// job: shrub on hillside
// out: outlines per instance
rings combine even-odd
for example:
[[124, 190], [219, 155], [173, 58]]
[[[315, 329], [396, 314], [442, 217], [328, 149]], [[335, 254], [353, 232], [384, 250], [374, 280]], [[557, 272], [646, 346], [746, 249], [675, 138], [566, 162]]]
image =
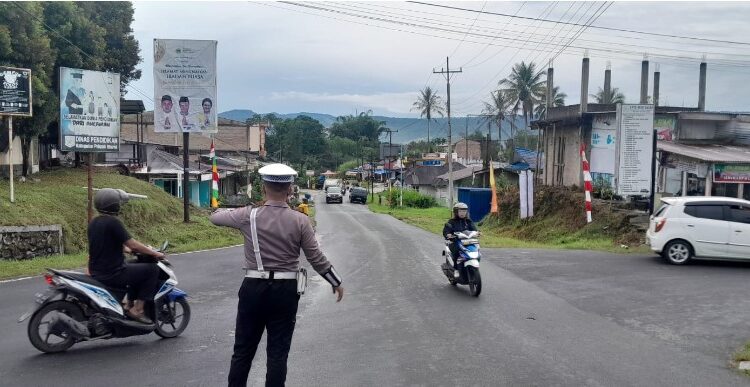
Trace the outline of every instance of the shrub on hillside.
[[390, 207], [397, 207], [400, 203], [400, 198], [403, 192], [403, 205], [407, 207], [420, 208], [425, 208], [436, 207], [438, 204], [434, 197], [424, 195], [414, 190], [406, 189], [402, 191], [399, 189], [392, 189], [386, 192], [386, 197]]

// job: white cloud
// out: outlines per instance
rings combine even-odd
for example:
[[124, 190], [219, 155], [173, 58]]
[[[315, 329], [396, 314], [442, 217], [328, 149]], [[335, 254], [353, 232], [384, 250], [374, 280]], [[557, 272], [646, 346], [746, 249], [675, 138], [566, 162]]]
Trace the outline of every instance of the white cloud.
[[323, 93], [315, 93], [296, 91], [287, 91], [285, 92], [272, 92], [270, 98], [273, 101], [295, 102], [300, 103], [312, 102], [319, 103], [330, 102], [340, 104], [344, 104], [362, 108], [360, 111], [365, 110], [373, 110], [381, 113], [385, 112], [400, 115], [416, 115], [409, 109], [418, 96], [417, 92], [386, 93], [364, 94], [353, 94], [343, 93], [339, 94]]

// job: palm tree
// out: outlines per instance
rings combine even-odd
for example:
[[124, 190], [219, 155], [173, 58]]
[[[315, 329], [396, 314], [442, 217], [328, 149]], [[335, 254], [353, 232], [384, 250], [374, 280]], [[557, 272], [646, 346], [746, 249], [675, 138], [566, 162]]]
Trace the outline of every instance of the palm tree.
[[[553, 107], [558, 107], [565, 106], [565, 99], [567, 96], [567, 94], [559, 91], [559, 86], [557, 86], [552, 88], [552, 95]], [[546, 98], [546, 94], [543, 94], [539, 102], [535, 109], [535, 115], [539, 118], [546, 117], [547, 109]]]
[[490, 93], [491, 97], [490, 102], [484, 102], [484, 107], [481, 113], [488, 115], [491, 120], [495, 123], [498, 129], [498, 141], [501, 141], [501, 127], [502, 121], [506, 119], [509, 115], [513, 116], [517, 109], [515, 109], [514, 102], [511, 98], [508, 92], [502, 90], [498, 90]]
[[617, 87], [612, 87], [610, 93], [607, 94], [600, 86], [597, 93], [589, 95], [596, 100], [598, 104], [616, 104], [625, 102], [625, 95], [619, 91]]
[[527, 64], [523, 61], [514, 65], [510, 77], [501, 80], [498, 85], [505, 88], [504, 90], [509, 94], [510, 99], [515, 101], [515, 110], [522, 109], [525, 121], [526, 127], [528, 127], [528, 122], [533, 116], [534, 107], [538, 102], [546, 91], [546, 81], [542, 79], [544, 71], [536, 71], [536, 64], [532, 62]]
[[443, 117], [445, 110], [443, 106], [442, 98], [435, 93], [428, 85], [422, 90], [420, 90], [420, 94], [417, 100], [413, 104], [413, 108], [410, 110], [418, 110], [420, 113], [420, 118], [426, 117], [427, 121], [427, 141], [429, 145], [428, 152], [431, 152], [430, 131], [430, 121], [433, 120], [433, 114], [437, 114]]

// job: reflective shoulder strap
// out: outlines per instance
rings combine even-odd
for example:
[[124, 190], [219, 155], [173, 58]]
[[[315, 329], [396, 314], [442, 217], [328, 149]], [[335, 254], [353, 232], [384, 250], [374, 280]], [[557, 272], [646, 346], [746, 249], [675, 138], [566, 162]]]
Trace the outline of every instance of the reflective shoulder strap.
[[258, 208], [257, 206], [251, 210], [250, 220], [251, 224], [251, 233], [253, 245], [254, 253], [256, 260], [257, 267], [258, 271], [264, 271], [261, 256], [258, 239], [256, 223], [256, 219]]

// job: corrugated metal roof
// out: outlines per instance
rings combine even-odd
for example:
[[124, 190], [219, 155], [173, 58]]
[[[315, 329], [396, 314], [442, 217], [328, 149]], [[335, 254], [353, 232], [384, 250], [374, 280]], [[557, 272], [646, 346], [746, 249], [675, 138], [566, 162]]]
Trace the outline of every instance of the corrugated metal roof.
[[739, 146], [712, 144], [708, 145], [692, 145], [669, 142], [659, 141], [657, 145], [658, 149], [688, 157], [700, 160], [712, 162], [737, 163], [750, 163], [750, 147], [746, 146]]

